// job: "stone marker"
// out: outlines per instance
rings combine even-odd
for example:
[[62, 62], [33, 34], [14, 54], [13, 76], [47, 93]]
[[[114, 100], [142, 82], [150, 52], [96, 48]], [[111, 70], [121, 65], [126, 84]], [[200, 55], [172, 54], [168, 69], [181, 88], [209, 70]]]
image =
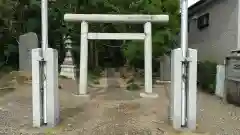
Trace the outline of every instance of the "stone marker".
[[38, 39], [36, 34], [32, 32], [30, 32], [20, 36], [19, 39], [19, 70], [22, 71], [31, 72], [32, 67], [31, 62], [32, 64], [31, 59], [31, 50], [35, 48], [38, 48]]

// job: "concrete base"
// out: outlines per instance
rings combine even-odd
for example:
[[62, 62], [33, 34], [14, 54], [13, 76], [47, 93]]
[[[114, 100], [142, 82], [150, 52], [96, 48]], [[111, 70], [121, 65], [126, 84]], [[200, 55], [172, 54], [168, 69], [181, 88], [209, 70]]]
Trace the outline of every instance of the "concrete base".
[[147, 98], [158, 98], [160, 96], [158, 94], [154, 93], [147, 93], [143, 92], [145, 93], [140, 93], [140, 97]]
[[64, 76], [70, 79], [76, 80], [75, 67], [74, 65], [61, 65], [61, 70], [60, 75], [63, 76]]
[[156, 84], [171, 84], [171, 81], [162, 81], [158, 80], [157, 79]]
[[73, 94], [73, 96], [78, 97], [82, 97], [89, 98], [91, 96], [88, 94]]

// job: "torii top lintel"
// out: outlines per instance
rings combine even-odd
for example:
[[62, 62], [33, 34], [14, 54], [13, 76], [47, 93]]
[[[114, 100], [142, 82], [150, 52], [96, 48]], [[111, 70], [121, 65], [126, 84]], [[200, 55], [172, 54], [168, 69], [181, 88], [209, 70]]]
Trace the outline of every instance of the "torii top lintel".
[[169, 16], [167, 15], [151, 15], [133, 14], [129, 15], [125, 14], [66, 14], [64, 15], [64, 19], [65, 21], [74, 22], [86, 21], [89, 22], [117, 22], [134, 23], [143, 23], [147, 22], [158, 23], [167, 23], [169, 20]]

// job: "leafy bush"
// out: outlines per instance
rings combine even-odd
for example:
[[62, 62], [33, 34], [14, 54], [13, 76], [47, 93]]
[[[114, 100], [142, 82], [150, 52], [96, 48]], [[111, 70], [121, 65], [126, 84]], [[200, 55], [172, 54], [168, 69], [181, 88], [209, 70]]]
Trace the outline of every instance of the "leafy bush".
[[90, 79], [92, 77], [94, 79], [99, 78], [101, 75], [102, 70], [99, 66], [98, 68], [93, 68], [95, 69], [87, 71], [89, 72]]
[[140, 86], [134, 83], [130, 83], [129, 85], [128, 83], [127, 90], [130, 91], [136, 91], [140, 90]]
[[128, 80], [127, 83], [128, 84], [134, 83], [134, 78], [132, 78]]
[[215, 92], [216, 76], [215, 78], [216, 74], [216, 68], [217, 64], [213, 62], [207, 61], [203, 61], [205, 62], [199, 62], [198, 65], [198, 72], [197, 77], [199, 85], [203, 90], [208, 92], [212, 94]]

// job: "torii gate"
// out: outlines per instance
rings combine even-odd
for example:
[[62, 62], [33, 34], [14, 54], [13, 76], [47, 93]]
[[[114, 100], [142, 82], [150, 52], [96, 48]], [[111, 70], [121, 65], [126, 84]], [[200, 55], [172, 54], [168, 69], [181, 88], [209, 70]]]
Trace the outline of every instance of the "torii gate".
[[[80, 68], [79, 91], [79, 95], [81, 95], [85, 96], [87, 93], [87, 89], [88, 59], [88, 40], [144, 40], [144, 44], [145, 62], [145, 93], [143, 93], [139, 94], [143, 97], [158, 97], [158, 95], [153, 93], [152, 92], [152, 27], [151, 23], [167, 23], [169, 19], [169, 15], [138, 15], [108, 14], [65, 14], [64, 16], [64, 20], [70, 22], [81, 22], [81, 45], [80, 64]], [[88, 31], [88, 22], [115, 23], [144, 23], [144, 33], [92, 33]]]

